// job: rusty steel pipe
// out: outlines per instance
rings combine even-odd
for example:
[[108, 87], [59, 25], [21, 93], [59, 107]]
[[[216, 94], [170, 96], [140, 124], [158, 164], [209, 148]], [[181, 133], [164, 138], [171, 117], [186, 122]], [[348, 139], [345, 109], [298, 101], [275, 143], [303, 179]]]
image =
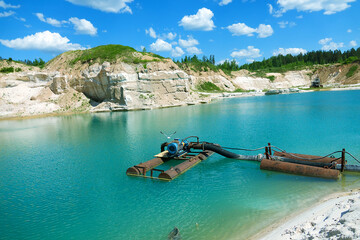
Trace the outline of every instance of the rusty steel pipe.
[[209, 151], [204, 151], [193, 157], [192, 158], [181, 163], [160, 174], [158, 178], [161, 179], [172, 180], [196, 165], [202, 161], [205, 160], [215, 152]]
[[155, 158], [148, 161], [134, 166], [127, 169], [126, 174], [129, 175], [143, 175], [148, 171], [164, 163], [165, 161], [164, 159], [160, 158]]
[[313, 166], [317, 167], [334, 168], [336, 164], [337, 163], [331, 163], [315, 162], [307, 160], [301, 160], [286, 158], [282, 157], [272, 156], [271, 159], [277, 161], [285, 162], [289, 163], [293, 163], [297, 164]]
[[331, 179], [338, 179], [339, 177], [340, 172], [337, 170], [317, 167], [285, 162], [263, 159], [260, 165], [260, 169], [265, 170], [275, 171], [293, 174], [313, 177], [317, 177]]
[[[304, 161], [318, 162], [323, 163], [330, 163], [335, 162], [339, 164], [341, 163], [341, 158], [335, 158], [327, 157], [323, 158], [321, 156], [308, 155], [302, 154], [290, 153], [274, 151], [274, 156], [282, 157], [287, 158]], [[295, 156], [297, 156], [301, 158], [299, 158], [293, 157]], [[316, 159], [318, 160], [308, 160], [310, 159]], [[322, 158], [322, 159], [317, 159], [318, 158]], [[293, 154], [294, 156], [292, 156]]]

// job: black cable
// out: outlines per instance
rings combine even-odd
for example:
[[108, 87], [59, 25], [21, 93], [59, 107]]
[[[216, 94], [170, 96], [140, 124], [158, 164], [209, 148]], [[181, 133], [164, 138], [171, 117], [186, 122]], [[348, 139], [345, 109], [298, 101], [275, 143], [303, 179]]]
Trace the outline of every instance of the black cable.
[[347, 152], [345, 152], [353, 158], [353, 159], [359, 163], [360, 163], [360, 161], [351, 154], [352, 153]]

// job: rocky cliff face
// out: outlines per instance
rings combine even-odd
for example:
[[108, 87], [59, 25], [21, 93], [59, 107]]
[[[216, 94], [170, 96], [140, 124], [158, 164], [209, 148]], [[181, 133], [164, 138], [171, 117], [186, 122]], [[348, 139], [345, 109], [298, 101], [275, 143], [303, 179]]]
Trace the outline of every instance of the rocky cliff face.
[[170, 60], [165, 60], [161, 62], [151, 62], [144, 64], [132, 65], [121, 62], [113, 64], [106, 62], [102, 64], [96, 63], [85, 67], [82, 65], [69, 68], [70, 74], [56, 61], [46, 68], [38, 72], [27, 71], [18, 73], [0, 74], [0, 105], [7, 106], [0, 115], [5, 116], [43, 114], [54, 112], [93, 111], [120, 110], [145, 109], [193, 104], [205, 100], [191, 90], [191, 77], [180, 69]]
[[183, 71], [169, 59], [144, 61], [138, 64], [126, 63], [121, 61], [98, 63], [81, 63], [69, 64], [73, 57], [71, 52], [59, 56], [50, 62], [45, 69], [33, 71], [29, 69], [18, 73], [0, 74], [0, 117], [9, 116], [19, 116], [63, 112], [103, 111], [116, 110], [148, 109], [209, 102], [214, 95], [199, 93], [196, 89], [199, 84], [210, 81], [223, 90], [229, 92], [239, 89], [261, 92], [265, 89], [285, 89], [304, 86], [308, 87], [315, 76], [319, 76], [323, 84], [352, 84], [360, 82], [360, 74], [358, 70], [351, 78], [347, 78], [346, 74], [351, 66], [333, 66], [319, 69], [315, 71], [305, 70], [282, 73], [270, 73], [265, 77], [257, 77], [252, 73], [244, 70], [233, 72], [231, 76], [225, 74], [221, 71], [217, 72], [208, 71], [204, 72]]
[[101, 64], [96, 63], [83, 70], [74, 77], [65, 75], [57, 81], [54, 88], [57, 92], [66, 91], [66, 89], [71, 88], [83, 93], [92, 100], [99, 103], [106, 102], [110, 102], [115, 108], [130, 109], [175, 106], [184, 104], [189, 101], [196, 101], [198, 98], [198, 94], [192, 94], [190, 87], [190, 76], [180, 69], [170, 60], [166, 60], [163, 62], [152, 62], [135, 66], [123, 63], [110, 64], [108, 61]]
[[[358, 61], [357, 63], [347, 64], [348, 65], [336, 64], [337, 65], [324, 66], [317, 69], [314, 73], [314, 77], [319, 77], [320, 79], [320, 83], [325, 86], [343, 85], [356, 84], [360, 83], [360, 64]], [[356, 68], [353, 75], [351, 76], [347, 75], [352, 67]]]
[[306, 70], [298, 71], [292, 71], [284, 73], [285, 74], [279, 73], [271, 73], [267, 74], [267, 77], [273, 76], [274, 80], [272, 81], [268, 78], [256, 77], [252, 75], [247, 71], [242, 70], [242, 71], [232, 73], [236, 76], [231, 81], [241, 89], [252, 90], [277, 89], [289, 89], [287, 88], [306, 86], [310, 85], [310, 78], [308, 74], [310, 72]]

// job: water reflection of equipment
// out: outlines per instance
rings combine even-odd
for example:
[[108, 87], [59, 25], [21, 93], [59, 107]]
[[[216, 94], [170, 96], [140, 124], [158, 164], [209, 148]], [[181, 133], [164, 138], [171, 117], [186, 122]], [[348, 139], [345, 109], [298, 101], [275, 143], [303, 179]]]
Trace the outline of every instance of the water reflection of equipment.
[[[157, 155], [152, 159], [146, 162], [131, 167], [126, 171], [127, 175], [154, 178], [171, 181], [199, 163], [205, 160], [213, 154], [217, 153], [227, 158], [261, 162], [260, 169], [288, 173], [292, 174], [333, 179], [338, 179], [341, 172], [345, 171], [360, 172], [360, 165], [348, 165], [345, 157], [346, 153], [360, 163], [353, 155], [344, 150], [334, 152], [323, 157], [319, 156], [289, 153], [279, 148], [273, 146], [269, 143], [266, 147], [262, 147], [257, 149], [249, 149], [222, 147], [217, 144], [206, 142], [200, 142], [198, 136], [190, 136], [183, 139], [175, 139], [170, 142], [166, 142], [161, 145], [161, 153]], [[156, 167], [172, 160], [175, 160], [181, 163], [167, 170], [160, 169], [156, 169]], [[264, 154], [250, 155], [241, 155], [227, 150], [256, 151], [266, 150]], [[193, 138], [197, 140], [194, 142], [189, 142], [188, 140]], [[333, 154], [342, 154], [336, 159]], [[157, 177], [153, 174], [156, 172], [160, 173]]]

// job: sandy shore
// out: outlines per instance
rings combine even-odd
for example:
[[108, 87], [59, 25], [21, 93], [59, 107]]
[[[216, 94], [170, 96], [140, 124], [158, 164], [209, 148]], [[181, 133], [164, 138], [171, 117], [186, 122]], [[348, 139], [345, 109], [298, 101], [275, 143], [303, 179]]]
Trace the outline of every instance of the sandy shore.
[[267, 240], [275, 240], [290, 239], [294, 240], [311, 239], [341, 239], [345, 240], [356, 239], [360, 239], [360, 188], [349, 192], [334, 194], [324, 199], [314, 206], [297, 215], [290, 219], [283, 219], [282, 222], [270, 227], [256, 237], [256, 239]]

